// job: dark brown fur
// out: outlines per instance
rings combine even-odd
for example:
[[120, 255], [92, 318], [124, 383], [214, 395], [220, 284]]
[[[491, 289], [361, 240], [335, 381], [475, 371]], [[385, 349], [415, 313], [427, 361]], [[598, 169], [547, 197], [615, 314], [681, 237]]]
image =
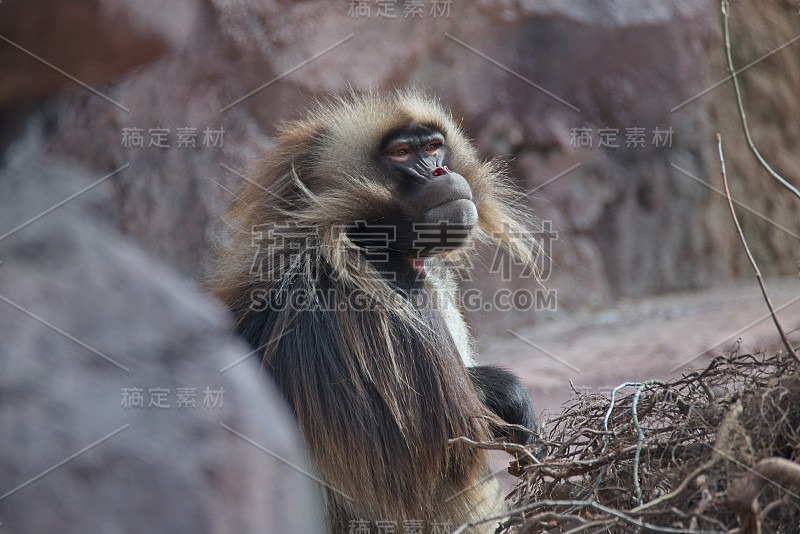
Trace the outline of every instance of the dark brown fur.
[[[447, 267], [438, 259], [429, 260], [431, 275], [422, 281], [406, 261], [396, 261], [394, 282], [378, 274], [344, 232], [356, 220], [374, 220], [393, 209], [395, 191], [381, 178], [373, 162], [378, 143], [389, 131], [414, 121], [435, 127], [443, 133], [451, 153], [452, 167], [469, 181], [478, 210], [480, 227], [474, 235], [477, 240], [495, 240], [529, 265], [534, 265], [531, 245], [507, 236], [524, 229], [524, 217], [512, 205], [517, 194], [491, 162], [482, 162], [453, 120], [439, 105], [411, 89], [387, 97], [352, 94], [317, 105], [305, 119], [284, 124], [277, 137], [275, 149], [256, 168], [223, 219], [230, 229], [209, 287], [235, 312], [238, 332], [263, 351], [263, 361], [294, 410], [321, 479], [333, 489], [326, 489], [331, 532], [348, 532], [351, 520], [386, 521], [424, 520], [428, 532], [434, 522], [449, 523], [452, 528], [465, 521], [482, 518], [502, 510], [502, 500], [494, 478], [481, 482], [489, 474], [483, 451], [447, 442], [458, 435], [484, 441], [490, 436], [484, 417], [488, 411], [479, 399], [451, 333], [460, 330], [448, 322], [461, 315], [441, 312], [441, 304], [451, 301], [453, 288], [438, 282], [447, 278]], [[272, 247], [253, 247], [253, 229], [290, 223], [301, 229], [298, 236]], [[313, 297], [300, 307], [253, 306], [254, 291], [272, 291], [275, 296], [301, 291]], [[429, 296], [423, 304], [404, 298], [411, 292]], [[465, 248], [447, 253], [450, 258], [471, 252]], [[369, 306], [354, 306], [364, 295]]]

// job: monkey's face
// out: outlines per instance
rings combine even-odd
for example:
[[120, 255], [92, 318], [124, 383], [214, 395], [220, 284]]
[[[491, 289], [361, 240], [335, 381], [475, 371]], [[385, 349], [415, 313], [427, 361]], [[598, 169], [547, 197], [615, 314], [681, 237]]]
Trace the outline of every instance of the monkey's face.
[[413, 122], [388, 133], [382, 139], [374, 157], [377, 168], [375, 179], [385, 181], [394, 193], [392, 207], [386, 206], [386, 211], [373, 219], [363, 228], [356, 228], [350, 234], [356, 243], [375, 247], [375, 243], [367, 238], [370, 233], [370, 222], [374, 222], [378, 226], [389, 226], [393, 235], [388, 248], [417, 257], [430, 256], [464, 246], [468, 242], [473, 229], [478, 224], [478, 213], [471, 186], [464, 177], [449, 166], [451, 162], [447, 140], [444, 134], [433, 127]]
[[[427, 226], [444, 230], [461, 230], [470, 231], [478, 220], [478, 212], [473, 200], [471, 187], [464, 177], [448, 168], [447, 163], [448, 148], [443, 135], [432, 128], [417, 124], [412, 124], [389, 135], [380, 151], [393, 178], [398, 182], [399, 188], [402, 192], [401, 205], [406, 216], [423, 229]], [[441, 242], [440, 246], [448, 246]]]

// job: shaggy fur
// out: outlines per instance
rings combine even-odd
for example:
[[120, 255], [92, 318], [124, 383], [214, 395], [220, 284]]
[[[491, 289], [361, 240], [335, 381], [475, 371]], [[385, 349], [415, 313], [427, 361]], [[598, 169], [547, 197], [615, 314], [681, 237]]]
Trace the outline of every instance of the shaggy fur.
[[[471, 359], [467, 330], [455, 304], [455, 290], [447, 263], [472, 252], [468, 246], [425, 261], [429, 276], [421, 278], [406, 259], [389, 253], [390, 274], [384, 266], [380, 273], [346, 234], [356, 221], [386, 221], [386, 215], [396, 212], [396, 189], [382, 178], [375, 157], [387, 133], [414, 122], [433, 127], [444, 135], [449, 152], [448, 165], [470, 182], [481, 226], [472, 233], [475, 240], [496, 242], [533, 268], [534, 245], [520, 237], [527, 227], [524, 215], [514, 207], [519, 196], [493, 162], [483, 162], [447, 111], [414, 89], [387, 96], [353, 93], [316, 104], [305, 118], [281, 125], [274, 150], [257, 165], [224, 218], [229, 230], [209, 287], [235, 313], [238, 331], [263, 354], [263, 362], [295, 412], [320, 477], [329, 487], [326, 491], [331, 532], [348, 532], [353, 520], [390, 521], [422, 520], [428, 533], [435, 522], [456, 525], [495, 514], [504, 507], [496, 482], [489, 478], [485, 452], [447, 441], [461, 435], [476, 440], [488, 440], [487, 412], [463, 362]], [[269, 236], [272, 226], [284, 229], [279, 240]], [[470, 532], [491, 532], [495, 528], [487, 524]]]

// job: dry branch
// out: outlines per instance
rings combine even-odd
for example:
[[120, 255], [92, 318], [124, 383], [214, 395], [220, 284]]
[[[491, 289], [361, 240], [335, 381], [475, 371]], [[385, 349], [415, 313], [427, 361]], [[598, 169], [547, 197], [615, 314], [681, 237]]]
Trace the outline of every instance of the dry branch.
[[733, 63], [730, 40], [729, 19], [730, 5], [728, 0], [721, 0], [721, 6], [723, 26], [723, 34], [725, 46], [727, 64], [735, 90], [738, 109], [745, 137], [751, 151], [761, 165], [769, 172], [771, 176], [783, 185], [800, 200], [800, 191], [786, 180], [771, 167], [758, 150], [751, 136], [749, 129], [743, 102], [741, 90], [738, 79], [738, 73], [735, 69]]
[[771, 316], [783, 343], [788, 352], [796, 362], [800, 363], [800, 359], [791, 345], [775, 313], [774, 308], [768, 294], [759, 268], [749, 248], [735, 212], [729, 189], [722, 146], [721, 134], [717, 133], [719, 156], [724, 187], [730, 210], [735, 226], [748, 258], [753, 269]]

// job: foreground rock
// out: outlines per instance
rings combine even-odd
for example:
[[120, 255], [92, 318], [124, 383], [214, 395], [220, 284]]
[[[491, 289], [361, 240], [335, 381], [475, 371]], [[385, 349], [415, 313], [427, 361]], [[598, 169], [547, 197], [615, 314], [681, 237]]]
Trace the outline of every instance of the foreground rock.
[[[111, 166], [104, 157], [80, 159], [81, 149], [67, 158], [53, 156], [50, 144], [60, 97], [36, 101], [80, 77], [80, 90], [117, 110], [124, 108], [108, 94], [89, 87], [176, 46], [191, 27], [197, 4], [188, 0], [161, 6], [149, 1], [132, 6], [116, 0], [76, 1], [67, 6], [44, 0], [23, 3], [13, 1], [0, 4], [0, 170], [0, 483], [0, 530], [15, 534], [54, 532], [74, 534], [159, 532], [216, 534], [323, 531], [317, 490], [291, 416], [248, 348], [228, 335], [231, 325], [221, 309], [207, 295], [112, 228], [118, 210], [112, 185], [133, 172], [129, 162]], [[81, 143], [90, 154], [100, 153], [91, 135]], [[79, 137], [90, 130], [74, 124], [65, 127]], [[176, 214], [171, 223], [177, 227], [187, 222]]]
[[[315, 489], [292, 419], [246, 347], [228, 336], [229, 322], [208, 298], [120, 236], [98, 223], [96, 212], [105, 204], [106, 183], [0, 240], [0, 442], [0, 520], [5, 531], [15, 533], [190, 532], [194, 533], [317, 532], [320, 528]], [[0, 175], [0, 196], [5, 206], [0, 213], [0, 236], [13, 229], [97, 178], [62, 161], [17, 154]]]

